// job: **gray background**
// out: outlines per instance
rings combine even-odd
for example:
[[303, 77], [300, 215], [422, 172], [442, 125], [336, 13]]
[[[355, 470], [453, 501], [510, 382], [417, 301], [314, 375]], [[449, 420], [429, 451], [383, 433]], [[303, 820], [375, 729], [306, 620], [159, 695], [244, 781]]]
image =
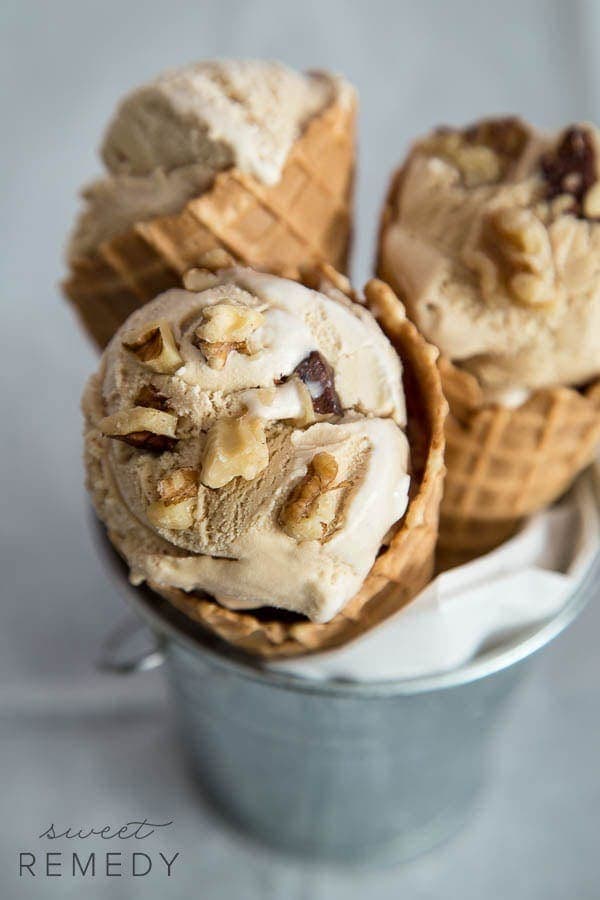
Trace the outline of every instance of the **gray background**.
[[[106, 581], [88, 535], [80, 456], [78, 396], [96, 358], [58, 292], [63, 242], [76, 210], [77, 187], [100, 170], [94, 151], [117, 97], [126, 89], [166, 67], [209, 55], [274, 56], [300, 67], [326, 66], [343, 72], [359, 87], [362, 106], [355, 276], [362, 282], [370, 268], [377, 211], [389, 172], [413, 135], [439, 122], [460, 123], [485, 113], [519, 112], [548, 127], [579, 118], [600, 119], [596, 58], [600, 35], [598, 5], [567, 2], [411, 3], [346, 0], [172, 2], [3, 0], [1, 14], [2, 136], [0, 140], [2, 339], [2, 592], [0, 615], [0, 897], [52, 897], [365, 898], [536, 898], [599, 898], [598, 835], [600, 728], [597, 699], [599, 609], [591, 607], [577, 624], [538, 660], [537, 668], [506, 715], [493, 749], [493, 779], [475, 818], [454, 843], [406, 867], [360, 872], [304, 867], [247, 844], [216, 821], [193, 792], [180, 763], [160, 674], [124, 681], [96, 674], [92, 664], [103, 636], [125, 614], [122, 602]], [[42, 849], [36, 836], [53, 820], [58, 826], [116, 824], [139, 817], [176, 820], [168, 838], [157, 840], [152, 849], [177, 848], [183, 855], [170, 882], [158, 874], [136, 879], [96, 879], [85, 887], [69, 878], [16, 880], [16, 851]]]

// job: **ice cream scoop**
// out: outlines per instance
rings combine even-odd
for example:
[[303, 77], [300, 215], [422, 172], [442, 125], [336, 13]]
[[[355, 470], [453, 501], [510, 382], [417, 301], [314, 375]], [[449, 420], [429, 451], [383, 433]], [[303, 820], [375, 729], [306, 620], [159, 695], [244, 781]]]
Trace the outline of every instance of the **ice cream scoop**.
[[180, 287], [182, 275], [197, 264], [200, 257], [214, 249], [227, 250], [240, 264], [295, 277], [305, 266], [327, 261], [343, 272], [347, 266], [351, 238], [356, 97], [353, 88], [341, 77], [323, 72], [302, 74], [273, 61], [207, 60], [166, 73], [126, 95], [107, 128], [101, 150], [106, 174], [82, 190], [84, 202], [67, 246], [68, 275], [62, 287], [95, 342], [104, 347], [131, 311], [172, 287]]
[[487, 119], [465, 129], [440, 128], [415, 144], [408, 158], [393, 180], [382, 225], [378, 271], [399, 291], [411, 315], [426, 337], [438, 346], [445, 357], [476, 377], [486, 401], [517, 407], [537, 388], [583, 385], [600, 375], [600, 148], [598, 130], [589, 124], [574, 125], [552, 136], [543, 135], [519, 119]]
[[277, 62], [258, 60], [208, 60], [167, 72], [125, 96], [108, 126], [100, 152], [108, 174], [84, 189], [85, 206], [72, 235], [68, 252], [72, 260], [94, 251], [103, 241], [126, 230], [134, 222], [179, 211], [189, 199], [209, 188], [218, 172], [234, 166], [268, 186], [278, 182], [288, 154], [307, 122], [342, 92], [351, 99], [352, 91], [342, 80], [325, 74], [300, 74]]
[[217, 271], [197, 270], [186, 277], [186, 290], [170, 290], [135, 312], [115, 335], [104, 354], [99, 374], [91, 378], [84, 399], [88, 483], [97, 511], [112, 539], [129, 564], [132, 581], [208, 594], [230, 609], [250, 609], [266, 606], [292, 610], [316, 622], [328, 622], [357, 593], [375, 560], [385, 535], [406, 511], [410, 478], [405, 406], [400, 359], [368, 310], [339, 293], [328, 296], [298, 283], [241, 267]]

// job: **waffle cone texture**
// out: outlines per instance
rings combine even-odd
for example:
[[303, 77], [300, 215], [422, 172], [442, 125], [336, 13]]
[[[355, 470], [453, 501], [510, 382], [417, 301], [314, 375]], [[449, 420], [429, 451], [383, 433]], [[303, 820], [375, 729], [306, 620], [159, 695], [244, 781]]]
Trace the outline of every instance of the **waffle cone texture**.
[[[406, 513], [387, 544], [383, 546], [359, 593], [328, 623], [319, 624], [273, 609], [253, 611], [232, 611], [212, 600], [177, 589], [149, 583], [153, 591], [168, 600], [181, 612], [223, 640], [245, 652], [265, 658], [290, 657], [332, 648], [347, 643], [397, 611], [419, 593], [432, 577], [444, 475], [444, 421], [447, 410], [436, 363], [438, 351], [426, 342], [407, 318], [401, 304], [387, 285], [374, 279], [365, 288], [366, 303], [374, 313], [402, 359], [408, 416], [408, 436], [411, 449], [412, 480], [409, 504]], [[347, 282], [328, 266], [319, 266], [308, 272], [304, 280], [312, 287], [341, 289], [349, 293]]]
[[[526, 402], [513, 409], [485, 402], [482, 389], [477, 379], [442, 356], [438, 362], [444, 393], [450, 406], [446, 422], [446, 478], [441, 510], [437, 568], [443, 569], [466, 562], [496, 547], [516, 532], [525, 517], [542, 509], [557, 499], [568, 489], [579, 472], [592, 461], [600, 443], [600, 379], [583, 388], [553, 387], [534, 391]], [[402, 173], [400, 169], [393, 178], [381, 219], [377, 272], [396, 288], [395, 280], [381, 252], [384, 231], [395, 218], [394, 203]]]
[[310, 121], [290, 152], [278, 183], [269, 187], [234, 167], [217, 174], [210, 189], [188, 202], [179, 213], [137, 222], [131, 229], [101, 244], [94, 254], [73, 260], [62, 290], [75, 307], [89, 335], [102, 348], [134, 309], [166, 290], [180, 285], [183, 273], [198, 264], [200, 258], [214, 249], [224, 249], [242, 264], [295, 277], [301, 267], [324, 261], [346, 271], [351, 238], [353, 189], [355, 110], [348, 102], [335, 101]]
[[484, 403], [477, 380], [445, 359], [440, 359], [443, 388], [450, 406], [450, 414], [446, 422], [446, 462], [448, 470], [442, 506], [439, 549], [441, 563], [457, 564], [496, 546], [516, 531], [523, 518], [549, 505], [567, 490], [579, 472], [592, 461], [600, 443], [600, 379], [582, 390], [560, 387], [537, 390], [522, 406], [512, 409]]

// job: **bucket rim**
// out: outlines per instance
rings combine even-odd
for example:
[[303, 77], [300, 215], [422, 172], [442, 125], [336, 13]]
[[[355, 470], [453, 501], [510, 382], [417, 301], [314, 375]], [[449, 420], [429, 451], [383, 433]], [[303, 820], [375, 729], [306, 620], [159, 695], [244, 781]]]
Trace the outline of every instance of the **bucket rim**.
[[132, 586], [126, 576], [127, 567], [112, 546], [100, 521], [92, 514], [95, 542], [121, 592], [134, 610], [153, 631], [161, 648], [168, 654], [170, 642], [190, 653], [204, 656], [214, 665], [241, 677], [261, 682], [281, 689], [330, 696], [335, 695], [355, 698], [412, 695], [459, 687], [499, 673], [527, 659], [552, 641], [570, 625], [584, 609], [592, 595], [594, 586], [600, 581], [600, 552], [595, 554], [572, 594], [556, 614], [536, 627], [532, 626], [528, 633], [482, 653], [474, 659], [455, 669], [427, 675], [396, 679], [358, 681], [335, 679], [313, 679], [270, 668], [260, 658], [245, 654], [210, 635], [190, 634], [183, 624], [177, 624], [175, 619], [185, 620], [184, 614], [169, 610], [169, 616], [156, 608], [157, 596], [146, 585]]

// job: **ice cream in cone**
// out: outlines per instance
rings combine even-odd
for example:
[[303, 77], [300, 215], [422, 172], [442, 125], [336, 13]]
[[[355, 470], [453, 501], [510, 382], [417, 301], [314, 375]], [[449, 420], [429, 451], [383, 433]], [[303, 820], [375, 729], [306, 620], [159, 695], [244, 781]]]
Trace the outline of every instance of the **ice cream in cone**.
[[84, 190], [84, 205], [68, 245], [69, 274], [63, 286], [91, 336], [102, 347], [132, 311], [168, 288], [181, 284], [181, 275], [210, 250], [222, 248], [244, 264], [275, 272], [297, 273], [299, 266], [325, 260], [345, 270], [351, 237], [355, 106], [355, 92], [343, 79], [324, 73], [299, 74], [278, 63], [259, 61], [218, 61], [198, 63], [163, 75], [124, 98], [107, 130], [101, 152], [107, 175]]
[[171, 289], [135, 312], [113, 337], [84, 397], [88, 483], [95, 507], [113, 543], [129, 565], [134, 584], [144, 582], [205, 628], [248, 652], [270, 657], [300, 654], [346, 642], [394, 612], [415, 595], [431, 577], [443, 480], [443, 422], [446, 410], [436, 365], [437, 351], [425, 343], [388, 287], [375, 280], [365, 287], [366, 302], [386, 326], [388, 340], [365, 305], [354, 301], [345, 279], [326, 266], [313, 269], [305, 284], [244, 268], [201, 269], [186, 274], [186, 289]]
[[558, 498], [593, 457], [600, 440], [600, 147], [598, 131], [591, 125], [575, 125], [556, 135], [544, 136], [516, 118], [483, 121], [463, 130], [441, 128], [416, 144], [390, 185], [381, 223], [377, 270], [401, 296], [410, 315], [425, 336], [440, 348], [442, 382], [450, 407], [446, 430], [448, 472], [441, 514], [440, 555], [443, 565], [460, 563], [496, 546], [516, 530], [523, 518]]

